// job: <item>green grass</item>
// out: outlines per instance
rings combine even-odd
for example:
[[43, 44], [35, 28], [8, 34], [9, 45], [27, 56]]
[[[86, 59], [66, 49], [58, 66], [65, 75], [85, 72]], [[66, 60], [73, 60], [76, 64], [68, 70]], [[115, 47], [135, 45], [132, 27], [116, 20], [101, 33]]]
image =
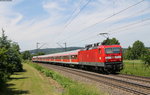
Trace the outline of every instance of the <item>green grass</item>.
[[43, 73], [48, 77], [51, 77], [52, 78], [62, 85], [65, 89], [65, 90], [62, 95], [106, 95], [106, 93], [102, 92], [99, 91], [96, 87], [89, 85], [81, 83], [80, 83], [73, 81], [70, 79], [63, 76], [58, 73], [48, 69], [37, 64], [34, 64], [30, 63], [30, 65], [34, 67], [38, 70]]
[[40, 73], [34, 68], [27, 64], [22, 65], [24, 66], [24, 70], [26, 71], [22, 72], [18, 72], [11, 76], [10, 82], [9, 80], [6, 84], [1, 85], [0, 90], [0, 95], [25, 95], [23, 94], [28, 95], [60, 95], [62, 92], [61, 93], [57, 91], [56, 92], [55, 85], [50, 83], [50, 79], [48, 79], [48, 78], [44, 76]]
[[128, 74], [140, 76], [145, 76], [150, 77], [150, 66], [145, 65], [141, 60], [125, 60], [124, 63], [124, 69], [120, 72], [123, 74]]
[[75, 83], [77, 84], [72, 85], [68, 88], [67, 88], [65, 93], [62, 94], [65, 95], [108, 95], [105, 93], [99, 92], [96, 87], [95, 87], [91, 85], [90, 87], [90, 85]]

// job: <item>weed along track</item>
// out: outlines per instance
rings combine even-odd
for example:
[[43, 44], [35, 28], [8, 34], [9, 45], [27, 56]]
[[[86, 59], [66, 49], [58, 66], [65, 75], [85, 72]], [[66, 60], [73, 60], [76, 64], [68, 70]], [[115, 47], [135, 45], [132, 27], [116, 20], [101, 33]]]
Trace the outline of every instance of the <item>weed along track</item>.
[[132, 94], [141, 95], [150, 95], [150, 83], [148, 79], [148, 78], [141, 77], [143, 78], [138, 77], [137, 80], [134, 76], [122, 75], [106, 75], [93, 72], [85, 71], [77, 69], [64, 67], [60, 66], [58, 66], [47, 64], [40, 64], [48, 68], [50, 68], [63, 71], [66, 72], [79, 76], [83, 77], [87, 79], [95, 81], [106, 85], [109, 86], [117, 88]]

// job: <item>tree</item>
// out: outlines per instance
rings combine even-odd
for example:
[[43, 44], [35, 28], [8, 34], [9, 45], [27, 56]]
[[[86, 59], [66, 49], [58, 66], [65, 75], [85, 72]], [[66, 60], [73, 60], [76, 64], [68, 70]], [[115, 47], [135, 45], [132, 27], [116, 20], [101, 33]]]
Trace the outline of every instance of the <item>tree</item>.
[[31, 56], [36, 56], [45, 55], [45, 53], [43, 52], [39, 52], [34, 54]]
[[[13, 64], [11, 70], [12, 68], [13, 73], [14, 72], [18, 71], [16, 72], [24, 70], [22, 68], [21, 59], [20, 52], [17, 51], [16, 48], [13, 47], [8, 50], [9, 59], [7, 59], [7, 63], [8, 62], [11, 64]], [[10, 68], [9, 67], [9, 69], [10, 69]]]
[[147, 51], [145, 55], [142, 55], [142, 60], [144, 63], [145, 64], [149, 66], [150, 66], [150, 52], [147, 48]]
[[102, 45], [120, 45], [120, 42], [115, 38], [113, 38], [111, 39], [108, 38], [102, 42]]
[[0, 48], [0, 82], [2, 82], [6, 81], [10, 74], [9, 74], [5, 68], [6, 68], [6, 66], [7, 62], [6, 64], [7, 56], [7, 50], [4, 48]]
[[12, 41], [8, 40], [6, 35], [5, 37], [5, 33], [3, 29], [2, 30], [2, 37], [0, 37], [0, 81], [4, 82], [4, 80], [5, 82], [7, 78], [16, 71], [22, 71], [22, 67], [20, 55], [20, 51], [19, 51], [20, 49], [18, 44], [16, 43], [12, 43]]
[[129, 46], [127, 50], [126, 49], [124, 56], [125, 54], [125, 59], [133, 60], [136, 59], [142, 59], [140, 58], [147, 54], [147, 50], [145, 46], [144, 47], [144, 43], [138, 40], [134, 42], [132, 47]]
[[7, 36], [5, 36], [5, 32], [2, 28], [2, 37], [0, 37], [0, 48], [6, 48], [6, 49], [10, 48], [10, 45], [11, 41], [9, 40], [7, 40]]
[[24, 51], [22, 54], [22, 59], [26, 60], [30, 60], [31, 59], [31, 55], [29, 51]]
[[144, 55], [146, 53], [146, 49], [143, 42], [142, 42], [138, 40], [134, 42], [132, 47], [132, 51], [131, 49], [133, 55], [133, 59], [140, 59], [142, 55]]
[[131, 50], [133, 49], [129, 46], [127, 50], [126, 49], [124, 56], [125, 56], [125, 60], [126, 59], [132, 60], [133, 59], [133, 55]]
[[19, 45], [15, 42], [14, 41], [11, 45], [11, 46], [14, 50], [20, 54], [20, 49]]
[[45, 53], [43, 52], [39, 52], [38, 51], [37, 56], [41, 55], [45, 55]]

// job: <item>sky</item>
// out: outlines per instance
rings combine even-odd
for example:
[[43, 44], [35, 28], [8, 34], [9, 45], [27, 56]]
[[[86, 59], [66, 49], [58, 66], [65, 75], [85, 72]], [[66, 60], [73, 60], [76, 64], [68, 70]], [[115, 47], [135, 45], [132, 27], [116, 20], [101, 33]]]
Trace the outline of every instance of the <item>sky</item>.
[[60, 46], [64, 47], [66, 42], [67, 47], [75, 46], [79, 46], [84, 47], [85, 45], [100, 42], [107, 38], [98, 34], [103, 33], [108, 33], [109, 39], [114, 37], [118, 39], [122, 47], [126, 48], [132, 45], [136, 40], [140, 40], [144, 43], [146, 47], [150, 47], [150, 0], [0, 0], [0, 37], [2, 33], [1, 31], [2, 27], [5, 31], [5, 32], [9, 39], [13, 41], [18, 43], [22, 51], [36, 49], [36, 44], [39, 43], [38, 46], [40, 48], [55, 48]]

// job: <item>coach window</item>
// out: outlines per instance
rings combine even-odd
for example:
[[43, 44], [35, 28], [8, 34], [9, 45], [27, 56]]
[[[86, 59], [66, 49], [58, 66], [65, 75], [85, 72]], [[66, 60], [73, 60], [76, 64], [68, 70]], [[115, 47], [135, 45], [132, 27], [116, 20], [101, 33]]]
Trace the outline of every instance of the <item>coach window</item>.
[[66, 59], [69, 59], [69, 56], [66, 56]]
[[58, 59], [60, 59], [60, 56], [58, 56]]
[[77, 59], [77, 55], [76, 54], [74, 58]]
[[59, 59], [59, 56], [57, 56], [56, 59]]
[[63, 56], [63, 59], [67, 59], [67, 56]]
[[71, 55], [71, 59], [74, 59], [74, 55]]
[[72, 54], [71, 59], [77, 59], [77, 55], [73, 55]]

